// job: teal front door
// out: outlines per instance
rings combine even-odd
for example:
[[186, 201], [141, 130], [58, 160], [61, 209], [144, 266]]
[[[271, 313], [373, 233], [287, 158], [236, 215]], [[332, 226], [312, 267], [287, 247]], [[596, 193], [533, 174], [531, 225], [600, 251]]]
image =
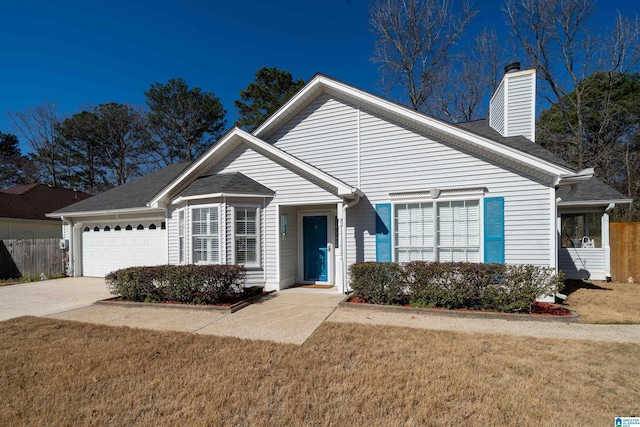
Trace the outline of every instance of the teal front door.
[[328, 216], [324, 215], [311, 215], [307, 216], [303, 216], [303, 257], [304, 281], [311, 282], [328, 282], [328, 270], [329, 263], [328, 254]]

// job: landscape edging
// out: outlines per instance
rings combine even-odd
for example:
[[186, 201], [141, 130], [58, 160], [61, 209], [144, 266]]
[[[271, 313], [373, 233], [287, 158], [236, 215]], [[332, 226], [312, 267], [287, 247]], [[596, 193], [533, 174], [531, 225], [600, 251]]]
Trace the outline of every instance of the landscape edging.
[[483, 319], [517, 320], [532, 321], [555, 322], [574, 323], [579, 321], [580, 315], [572, 311], [570, 316], [537, 315], [514, 313], [508, 313], [477, 311], [469, 311], [427, 308], [383, 305], [364, 303], [353, 303], [346, 299], [339, 303], [339, 307], [375, 311], [398, 313], [409, 313], [437, 315], [452, 317], [459, 317]]

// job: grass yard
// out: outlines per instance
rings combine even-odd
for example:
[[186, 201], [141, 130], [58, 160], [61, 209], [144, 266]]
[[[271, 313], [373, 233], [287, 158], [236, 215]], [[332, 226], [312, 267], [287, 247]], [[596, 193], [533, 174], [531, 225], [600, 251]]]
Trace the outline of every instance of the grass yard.
[[568, 282], [566, 289], [562, 292], [569, 295], [566, 302], [570, 309], [580, 314], [582, 323], [618, 323], [623, 324], [640, 323], [640, 283], [600, 282]]
[[0, 425], [236, 425], [240, 426], [329, 425], [403, 426], [416, 425], [610, 426], [615, 416], [640, 416], [640, 345], [534, 339], [518, 337], [465, 334], [349, 324], [324, 323], [302, 347], [229, 338], [90, 325], [42, 318], [24, 317], [0, 323]]

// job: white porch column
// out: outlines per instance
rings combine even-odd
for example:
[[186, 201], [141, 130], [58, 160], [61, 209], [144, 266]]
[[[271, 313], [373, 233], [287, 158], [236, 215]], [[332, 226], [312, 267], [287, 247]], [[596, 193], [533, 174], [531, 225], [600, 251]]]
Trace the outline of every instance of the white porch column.
[[335, 271], [334, 276], [335, 283], [340, 293], [345, 293], [345, 282], [344, 282], [346, 274], [345, 267], [346, 251], [345, 242], [345, 231], [344, 210], [342, 202], [336, 205], [336, 210], [338, 225], [338, 243], [337, 241], [338, 250], [334, 250], [335, 261], [334, 265]]
[[602, 246], [604, 250], [604, 265], [605, 279], [609, 279], [611, 276], [611, 257], [610, 252], [609, 229], [609, 216], [606, 212], [602, 214], [601, 225], [601, 230]]

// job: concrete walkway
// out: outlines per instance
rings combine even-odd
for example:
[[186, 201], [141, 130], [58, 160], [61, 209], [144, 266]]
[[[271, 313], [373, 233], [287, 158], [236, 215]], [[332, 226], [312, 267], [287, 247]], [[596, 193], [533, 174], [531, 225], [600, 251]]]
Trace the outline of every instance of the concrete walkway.
[[599, 325], [557, 321], [531, 320], [508, 320], [493, 318], [482, 319], [473, 317], [449, 315], [439, 315], [431, 313], [403, 313], [379, 310], [370, 310], [361, 308], [339, 307], [330, 317], [328, 321], [333, 322], [356, 323], [368, 325], [389, 325], [424, 329], [472, 333], [503, 334], [541, 338], [586, 340], [614, 342], [640, 343], [640, 325]]
[[591, 325], [558, 321], [510, 320], [424, 313], [377, 310], [338, 306], [345, 296], [333, 290], [294, 288], [271, 294], [257, 302], [234, 313], [207, 310], [161, 306], [148, 307], [108, 305], [93, 305], [95, 301], [111, 297], [102, 279], [82, 278], [68, 278], [0, 287], [0, 320], [29, 315], [117, 326], [124, 326], [157, 330], [177, 331], [273, 341], [283, 343], [302, 344], [324, 321], [396, 326], [473, 333], [504, 334], [548, 338], [640, 343], [640, 325]]
[[66, 278], [0, 286], [0, 321], [26, 315], [43, 316], [83, 307], [89, 306], [96, 301], [113, 296], [109, 293], [103, 278], [82, 278]]
[[335, 309], [344, 296], [334, 291], [328, 290], [294, 288], [271, 294], [254, 303], [232, 314], [217, 311], [159, 306], [152, 307], [96, 305], [49, 315], [53, 318], [117, 326], [125, 326], [157, 330], [177, 331], [260, 340], [267, 340], [281, 343], [302, 344]]

